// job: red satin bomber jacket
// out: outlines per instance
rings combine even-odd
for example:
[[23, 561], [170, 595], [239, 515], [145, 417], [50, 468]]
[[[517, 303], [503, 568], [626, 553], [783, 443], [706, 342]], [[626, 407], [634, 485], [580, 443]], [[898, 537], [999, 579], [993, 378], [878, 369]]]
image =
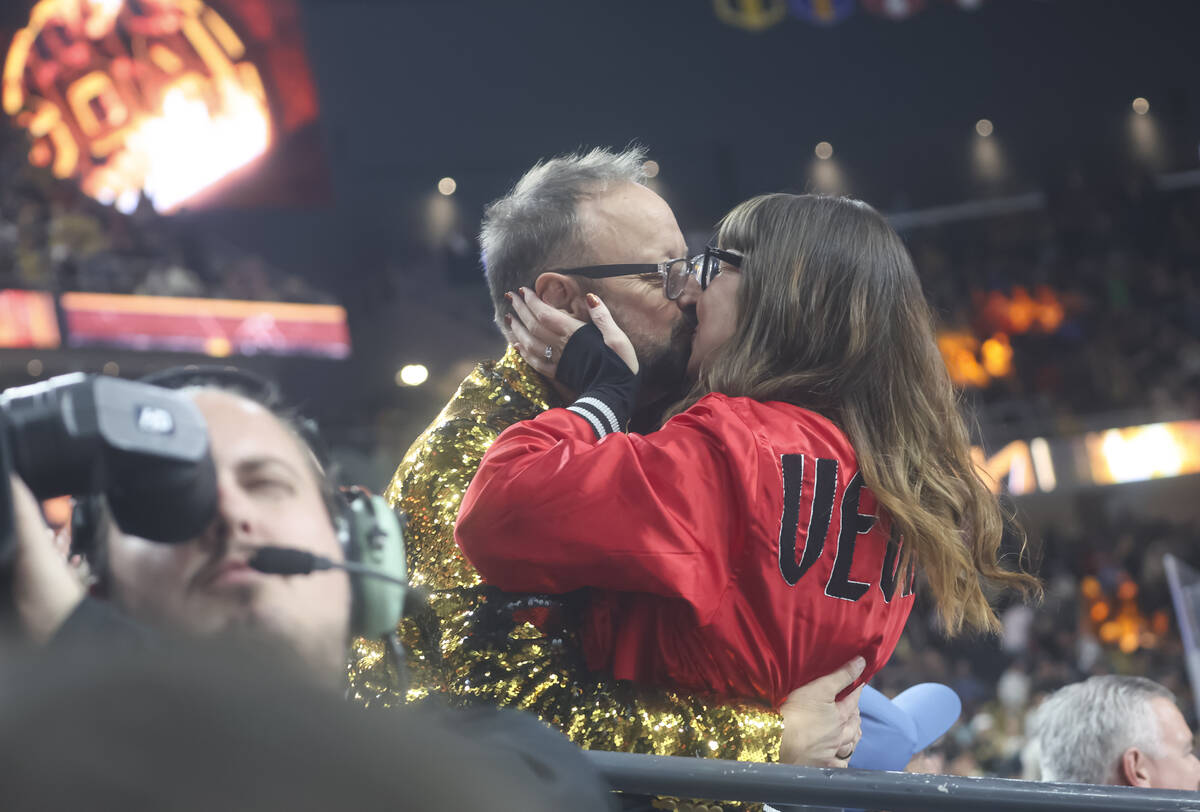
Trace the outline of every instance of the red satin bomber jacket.
[[862, 654], [868, 663], [859, 683], [866, 682], [890, 657], [913, 605], [913, 574], [897, 572], [899, 545], [859, 474], [855, 454], [844, 434], [825, 417], [793, 405], [711, 394], [649, 435], [613, 433], [598, 441], [585, 418], [558, 408], [504, 430], [488, 452], [463, 499], [455, 535], [460, 548], [487, 581], [506, 591], [561, 593], [583, 588], [593, 589], [584, 636], [589, 665], [625, 679], [729, 696], [761, 698], [778, 708], [789, 692]]

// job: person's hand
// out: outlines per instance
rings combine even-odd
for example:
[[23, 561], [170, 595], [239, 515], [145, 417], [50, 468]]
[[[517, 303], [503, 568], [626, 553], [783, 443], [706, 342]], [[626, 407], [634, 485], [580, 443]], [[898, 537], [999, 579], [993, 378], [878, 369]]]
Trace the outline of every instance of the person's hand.
[[48, 642], [85, 595], [85, 587], [68, 562], [65, 552], [45, 523], [36, 500], [26, 485], [19, 477], [12, 475], [9, 480], [12, 495], [15, 551], [13, 567], [13, 597], [21, 624], [31, 639], [40, 644]]
[[[571, 336], [586, 324], [567, 313], [545, 303], [530, 289], [520, 288], [518, 292], [505, 294], [518, 318], [506, 317], [506, 322], [516, 340], [515, 345], [524, 359], [532, 368], [549, 378], [554, 378], [562, 352]], [[635, 351], [627, 336], [613, 320], [606, 306], [596, 295], [589, 293], [586, 298], [592, 323], [600, 330], [605, 342], [626, 364], [636, 374], [639, 367]]]
[[857, 657], [844, 666], [797, 689], [790, 694], [781, 707], [781, 713], [784, 719], [784, 730], [780, 756], [781, 762], [802, 766], [829, 767], [845, 767], [862, 734], [858, 705], [862, 685], [839, 701], [835, 698], [864, 672], [865, 659]]

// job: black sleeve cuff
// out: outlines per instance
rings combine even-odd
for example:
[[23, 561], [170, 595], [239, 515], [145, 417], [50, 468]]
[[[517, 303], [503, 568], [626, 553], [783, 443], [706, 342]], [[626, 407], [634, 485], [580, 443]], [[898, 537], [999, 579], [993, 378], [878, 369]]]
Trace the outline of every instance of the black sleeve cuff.
[[639, 385], [639, 378], [613, 350], [606, 345], [598, 328], [593, 324], [587, 324], [572, 335], [565, 347], [556, 372], [556, 379], [581, 395], [567, 408], [587, 420], [599, 439], [610, 433], [626, 431], [635, 404]]

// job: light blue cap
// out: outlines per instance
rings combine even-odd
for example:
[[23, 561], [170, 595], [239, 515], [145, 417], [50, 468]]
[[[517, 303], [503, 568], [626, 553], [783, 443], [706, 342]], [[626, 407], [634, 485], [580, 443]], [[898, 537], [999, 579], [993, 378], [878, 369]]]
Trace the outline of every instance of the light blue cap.
[[961, 714], [961, 701], [956, 693], [946, 685], [935, 683], [922, 683], [909, 688], [891, 700], [870, 686], [865, 686], [859, 704], [862, 727], [862, 737], [849, 761], [851, 768], [902, 771], [915, 755], [929, 746], [948, 731]]

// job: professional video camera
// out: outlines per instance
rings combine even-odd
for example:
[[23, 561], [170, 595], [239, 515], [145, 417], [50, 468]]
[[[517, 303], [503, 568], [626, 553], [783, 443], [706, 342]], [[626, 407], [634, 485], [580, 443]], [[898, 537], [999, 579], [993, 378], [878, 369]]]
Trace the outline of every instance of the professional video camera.
[[39, 500], [64, 495], [105, 494], [114, 521], [123, 532], [161, 542], [178, 543], [201, 534], [217, 511], [216, 473], [210, 453], [206, 422], [196, 406], [183, 395], [155, 386], [108, 377], [75, 373], [0, 392], [0, 574], [0, 590], [6, 589], [15, 547], [10, 471], [19, 474]]

